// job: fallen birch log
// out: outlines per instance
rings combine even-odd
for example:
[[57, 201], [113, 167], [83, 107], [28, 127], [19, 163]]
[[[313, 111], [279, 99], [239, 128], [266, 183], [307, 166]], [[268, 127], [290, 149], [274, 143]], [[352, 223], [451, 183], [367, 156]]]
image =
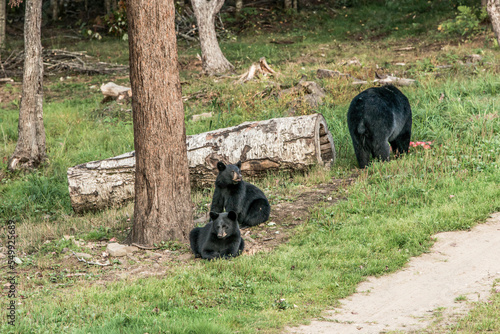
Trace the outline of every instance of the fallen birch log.
[[[216, 162], [235, 163], [242, 160], [241, 173], [246, 176], [257, 176], [272, 170], [303, 170], [315, 164], [329, 166], [335, 161], [335, 151], [333, 139], [322, 114], [304, 116], [279, 118], [255, 122], [246, 122], [236, 126], [203, 133], [187, 137], [187, 152], [192, 186], [199, 187], [212, 186], [217, 174]], [[68, 168], [67, 173], [71, 203], [75, 212], [101, 209], [112, 206], [117, 206], [134, 199], [135, 165], [135, 152], [130, 152], [119, 156], [99, 161], [94, 161]]]

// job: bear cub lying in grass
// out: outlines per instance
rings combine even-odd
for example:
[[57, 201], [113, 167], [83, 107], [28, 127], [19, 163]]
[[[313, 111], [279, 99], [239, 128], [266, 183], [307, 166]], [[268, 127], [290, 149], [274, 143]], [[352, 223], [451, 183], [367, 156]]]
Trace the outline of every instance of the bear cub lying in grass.
[[386, 86], [370, 88], [357, 95], [351, 102], [347, 115], [347, 122], [357, 160], [361, 169], [368, 165], [371, 157], [380, 159], [388, 162], [390, 153], [389, 142], [393, 152], [397, 155], [408, 152], [410, 140], [412, 124], [412, 114], [409, 102], [405, 95], [395, 87], [391, 85]]
[[247, 182], [243, 181], [240, 170], [241, 166], [241, 160], [235, 165], [230, 164], [226, 165], [222, 162], [218, 162], [217, 166], [219, 173], [216, 179], [214, 193], [210, 211], [214, 212], [233, 211], [237, 214], [240, 227], [244, 228], [260, 224], [268, 220], [270, 213], [270, 205], [264, 193], [257, 187]]
[[189, 235], [191, 248], [196, 258], [200, 257], [204, 259], [228, 258], [238, 256], [243, 252], [244, 246], [244, 241], [241, 237], [240, 231], [237, 220], [237, 214], [233, 211], [226, 213], [218, 213], [210, 212], [210, 221], [203, 227], [197, 227], [192, 230]]

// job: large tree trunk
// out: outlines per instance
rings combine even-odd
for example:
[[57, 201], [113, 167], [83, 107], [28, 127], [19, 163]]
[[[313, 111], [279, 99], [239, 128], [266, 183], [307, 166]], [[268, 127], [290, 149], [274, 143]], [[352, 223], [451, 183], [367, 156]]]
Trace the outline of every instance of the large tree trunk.
[[43, 71], [41, 37], [42, 0], [34, 0], [26, 2], [24, 33], [25, 53], [22, 97], [20, 105], [18, 132], [19, 136], [15, 150], [8, 163], [9, 170], [22, 169], [30, 169], [35, 168], [46, 159], [45, 136], [45, 132], [43, 122]]
[[488, 0], [487, 5], [487, 11], [489, 16], [492, 23], [493, 30], [497, 39], [498, 44], [500, 47], [500, 0]]
[[191, 0], [194, 12], [197, 19], [202, 57], [202, 67], [204, 73], [210, 75], [221, 74], [234, 69], [234, 66], [226, 59], [221, 50], [218, 43], [215, 27], [215, 22], [216, 16], [224, 3], [224, 0]]
[[146, 245], [152, 245], [161, 241], [175, 240], [186, 241], [192, 225], [192, 212], [184, 119], [184, 114], [178, 64], [173, 0], [137, 0], [128, 2], [127, 13], [129, 27], [130, 77], [133, 94], [132, 100], [134, 131], [134, 140], [136, 159], [134, 223], [129, 238], [130, 242]]
[[4, 48], [5, 38], [6, 18], [6, 0], [0, 0], [0, 49], [2, 49]]
[[[264, 175], [271, 170], [303, 170], [313, 165], [332, 165], [335, 159], [335, 150], [332, 136], [328, 130], [324, 117], [320, 113], [315, 115], [281, 118], [257, 122], [249, 122], [229, 128], [221, 129], [187, 137], [187, 154], [191, 176], [192, 185], [198, 187], [212, 186], [217, 174], [216, 162], [235, 163], [242, 160], [242, 174], [246, 176]], [[77, 212], [100, 209], [110, 206], [119, 205], [134, 198], [134, 190], [133, 185], [135, 160], [134, 151], [116, 157], [82, 164], [68, 169], [69, 192], [73, 209]]]

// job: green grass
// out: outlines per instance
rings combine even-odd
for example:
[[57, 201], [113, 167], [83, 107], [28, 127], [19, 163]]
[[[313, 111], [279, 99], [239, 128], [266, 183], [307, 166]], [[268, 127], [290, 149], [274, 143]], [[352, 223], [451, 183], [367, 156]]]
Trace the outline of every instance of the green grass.
[[[265, 55], [271, 66], [283, 74], [279, 77], [235, 85], [233, 79], [197, 77], [195, 71], [182, 71], [183, 96], [205, 90], [205, 97], [185, 102], [187, 134], [193, 134], [234, 125], [249, 120], [260, 120], [289, 115], [287, 103], [294, 97], [260, 96], [277, 82], [282, 86], [295, 85], [303, 73], [326, 89], [325, 104], [316, 110], [300, 109], [297, 114], [320, 112], [325, 116], [337, 149], [337, 160], [331, 171], [316, 169], [304, 174], [271, 174], [255, 182], [266, 191], [272, 203], [291, 198], [300, 192], [301, 186], [329, 182], [331, 177], [344, 178], [351, 176], [356, 163], [345, 119], [350, 100], [368, 86], [358, 87], [345, 80], [314, 79], [317, 68], [335, 69], [371, 81], [377, 69], [418, 80], [418, 85], [401, 88], [409, 99], [413, 112], [413, 141], [432, 141], [431, 150], [411, 149], [410, 154], [386, 163], [376, 163], [361, 172], [352, 186], [339, 189], [337, 195], [347, 200], [311, 208], [311, 215], [290, 240], [272, 252], [240, 257], [230, 261], [191, 261], [186, 265], [172, 265], [161, 278], [125, 279], [95, 283], [106, 273], [91, 268], [82, 281], [65, 277], [65, 262], [56, 255], [66, 248], [77, 251], [79, 247], [62, 237], [69, 234], [85, 240], [107, 239], [130, 226], [133, 206], [82, 215], [73, 214], [69, 202], [66, 175], [67, 167], [120, 154], [134, 149], [130, 106], [101, 105], [100, 84], [111, 80], [127, 85], [126, 77], [76, 76], [64, 81], [46, 79], [44, 112], [49, 162], [33, 174], [8, 173], [5, 159], [0, 159], [0, 220], [14, 219], [17, 223], [18, 251], [24, 261], [21, 269], [34, 277], [29, 282], [20, 277], [17, 322], [14, 328], [1, 322], [0, 333], [229, 333], [280, 332], [284, 326], [302, 323], [337, 305], [339, 299], [354, 292], [357, 284], [370, 275], [381, 275], [398, 270], [412, 257], [427, 251], [433, 242], [432, 234], [442, 231], [463, 230], [485, 221], [489, 214], [500, 210], [500, 119], [498, 115], [500, 90], [498, 52], [489, 33], [470, 39], [443, 37], [436, 32], [438, 24], [454, 15], [449, 1], [378, 1], [365, 8], [356, 6], [283, 18], [294, 22], [268, 34], [259, 31], [222, 43], [222, 49], [241, 74], [254, 61]], [[498, 330], [498, 294], [494, 294], [491, 303], [481, 303], [452, 329], [458, 333], [479, 333], [485, 330]], [[18, 106], [10, 101], [0, 107], [0, 157], [7, 157], [13, 152], [17, 138]], [[125, 42], [105, 40], [72, 45], [71, 50], [87, 50], [104, 61], [125, 62], [127, 53]], [[192, 192], [197, 213], [206, 212], [211, 190]], [[461, 66], [456, 62], [473, 53], [482, 54], [484, 61], [474, 66]], [[191, 61], [198, 50], [180, 43], [180, 60]], [[213, 118], [196, 122], [190, 120], [191, 115], [212, 111]], [[414, 44], [418, 50], [401, 55], [393, 49]], [[294, 39], [295, 45], [276, 45], [268, 42], [272, 39]], [[344, 61], [357, 56], [363, 66], [343, 65]], [[18, 95], [19, 85], [1, 88]], [[451, 69], [437, 70], [433, 65], [452, 64]], [[168, 250], [186, 246], [167, 244]], [[405, 67], [395, 66], [395, 62], [406, 62]], [[5, 308], [1, 307], [0, 318], [5, 318]], [[121, 271], [116, 262], [113, 270]]]

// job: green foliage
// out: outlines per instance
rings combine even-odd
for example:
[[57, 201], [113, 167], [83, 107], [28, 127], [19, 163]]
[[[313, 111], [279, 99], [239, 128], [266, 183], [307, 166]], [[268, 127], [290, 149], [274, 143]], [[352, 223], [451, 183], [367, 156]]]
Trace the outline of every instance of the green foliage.
[[105, 25], [108, 30], [108, 34], [118, 37], [125, 41], [128, 40], [128, 28], [127, 15], [125, 5], [121, 5], [120, 8], [114, 11], [110, 14], [103, 17], [103, 21]]
[[485, 29], [480, 25], [488, 16], [485, 7], [471, 7], [462, 5], [457, 7], [458, 12], [455, 18], [447, 20], [441, 24], [438, 28], [442, 33], [450, 35], [455, 35], [470, 36], [476, 35]]

